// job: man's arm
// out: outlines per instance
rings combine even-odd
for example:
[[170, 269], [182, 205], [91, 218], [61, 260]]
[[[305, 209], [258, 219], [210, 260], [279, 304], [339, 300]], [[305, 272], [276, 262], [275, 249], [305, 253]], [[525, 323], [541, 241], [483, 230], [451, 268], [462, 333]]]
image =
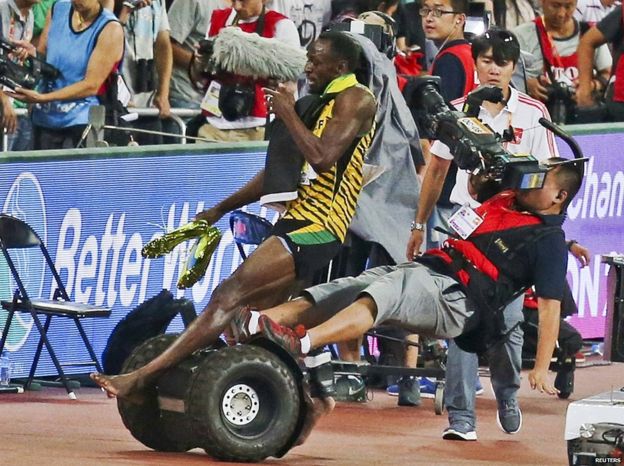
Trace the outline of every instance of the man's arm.
[[579, 76], [578, 81], [578, 86], [576, 91], [577, 105], [580, 107], [590, 106], [594, 104], [592, 97], [593, 64], [595, 51], [598, 47], [607, 42], [606, 38], [600, 30], [596, 27], [592, 27], [581, 37], [577, 51]]
[[[452, 160], [444, 159], [432, 153], [426, 169], [421, 189], [415, 222], [425, 224], [429, 218], [434, 207], [440, 196], [446, 175]], [[406, 256], [408, 261], [412, 260], [419, 254], [424, 238], [424, 231], [413, 230], [407, 245]]]
[[294, 95], [288, 91], [285, 85], [280, 84], [277, 90], [263, 89], [267, 95], [272, 97], [270, 105], [277, 118], [281, 118], [306, 160], [318, 174], [330, 169], [340, 158], [358, 135], [363, 135], [370, 130], [376, 111], [376, 105], [373, 96], [367, 91], [358, 87], [352, 87], [339, 94], [335, 100], [332, 118], [328, 121], [325, 129], [320, 137], [315, 136], [305, 125], [294, 110]]
[[550, 394], [557, 394], [558, 390], [554, 387], [553, 383], [549, 380], [548, 373], [550, 363], [554, 350], [556, 341], [558, 337], [560, 317], [561, 302], [558, 300], [542, 298], [538, 298], [538, 309], [539, 317], [537, 350], [534, 368], [529, 373], [529, 381], [531, 388]]
[[156, 41], [154, 45], [154, 55], [156, 70], [158, 77], [158, 88], [154, 98], [154, 104], [159, 110], [159, 114], [160, 118], [166, 118], [170, 115], [169, 90], [173, 63], [171, 41], [170, 43], [169, 32], [161, 29], [158, 33]]
[[202, 219], [207, 221], [211, 224], [215, 223], [227, 213], [259, 200], [262, 194], [262, 190], [264, 177], [264, 170], [260, 170], [251, 180], [238, 190], [214, 206], [201, 212], [196, 215], [196, 219]]
[[13, 109], [12, 103], [8, 96], [6, 96], [0, 89], [0, 131], [2, 128], [6, 129], [7, 133], [14, 133], [17, 126], [17, 117]]
[[173, 62], [175, 66], [182, 69], [187, 70], [190, 64], [191, 60], [193, 56], [193, 51], [184, 47], [184, 46], [178, 43], [175, 39], [171, 38], [171, 46], [172, 50]]

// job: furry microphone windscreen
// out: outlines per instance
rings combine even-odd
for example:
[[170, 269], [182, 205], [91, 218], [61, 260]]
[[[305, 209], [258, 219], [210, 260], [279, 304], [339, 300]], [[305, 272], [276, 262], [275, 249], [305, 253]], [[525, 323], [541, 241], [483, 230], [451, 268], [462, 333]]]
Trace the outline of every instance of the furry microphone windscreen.
[[231, 73], [243, 76], [250, 76], [256, 78], [274, 78], [281, 81], [295, 81], [303, 71], [307, 59], [305, 50], [290, 45], [273, 38], [264, 38], [255, 33], [246, 33], [235, 27], [228, 27], [221, 30], [215, 39], [214, 44], [213, 59], [218, 68]]

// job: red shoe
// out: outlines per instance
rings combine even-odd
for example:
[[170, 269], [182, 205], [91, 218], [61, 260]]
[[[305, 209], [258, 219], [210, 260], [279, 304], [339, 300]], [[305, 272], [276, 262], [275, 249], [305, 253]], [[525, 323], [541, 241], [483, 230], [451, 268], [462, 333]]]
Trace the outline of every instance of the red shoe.
[[257, 309], [249, 306], [243, 306], [236, 312], [230, 324], [231, 333], [236, 343], [243, 343], [248, 340], [251, 336], [249, 329], [249, 324], [251, 317], [251, 311], [257, 311]]
[[306, 335], [306, 331], [303, 325], [298, 325], [294, 330], [279, 324], [270, 319], [267, 315], [262, 314], [259, 319], [258, 327], [259, 333], [262, 333], [264, 337], [288, 351], [294, 358], [302, 358], [305, 356], [301, 350], [301, 343], [300, 339]]

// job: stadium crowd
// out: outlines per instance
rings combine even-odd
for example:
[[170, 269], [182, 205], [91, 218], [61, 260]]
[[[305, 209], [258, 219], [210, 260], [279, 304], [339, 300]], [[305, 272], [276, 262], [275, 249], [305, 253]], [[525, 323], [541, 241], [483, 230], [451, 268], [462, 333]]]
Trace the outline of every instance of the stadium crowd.
[[[263, 139], [266, 120], [261, 100], [256, 94], [256, 102], [249, 115], [232, 120], [207, 111], [206, 89], [191, 81], [189, 69], [200, 40], [216, 35], [221, 28], [234, 24], [247, 31], [305, 48], [329, 25], [350, 20], [367, 11], [375, 10], [385, 13], [375, 19], [395, 36], [398, 55], [394, 60], [400, 74], [421, 74], [439, 68], [443, 80], [453, 66], [453, 60], [443, 59], [439, 53], [457, 40], [471, 39], [471, 21], [479, 14], [472, 3], [464, 13], [468, 19], [466, 30], [456, 27], [440, 40], [427, 31], [427, 21], [440, 19], [435, 13], [423, 15], [427, 1], [327, 0], [244, 0], [240, 1], [216, 0], [101, 0], [97, 1], [35, 0], [0, 0], [0, 37], [20, 48], [18, 53], [3, 51], [5, 59], [22, 62], [29, 53], [43, 58], [61, 70], [62, 78], [44, 81], [36, 90], [22, 89], [18, 92], [5, 86], [0, 94], [2, 117], [0, 121], [8, 137], [6, 151], [76, 146], [87, 123], [88, 106], [104, 103], [107, 108], [107, 123], [128, 124], [118, 118], [125, 112], [111, 96], [111, 88], [115, 89], [123, 108], [157, 108], [157, 116], [140, 118], [131, 125], [142, 129], [176, 132], [180, 130], [169, 118], [172, 109], [199, 109], [204, 101], [202, 115], [189, 122], [189, 134], [202, 136], [210, 140]], [[621, 43], [619, 2], [611, 0], [487, 0], [483, 6], [490, 25], [513, 31], [519, 39], [522, 52], [513, 81], [516, 88], [545, 103], [556, 123], [621, 120], [621, 97], [616, 82]], [[472, 83], [445, 82], [442, 93], [449, 99], [460, 97]], [[135, 134], [130, 138], [142, 145], [179, 141], [156, 134]], [[234, 6], [229, 17], [219, 16], [219, 10]], [[578, 57], [576, 52], [582, 37], [589, 34]], [[255, 23], [259, 16], [266, 17], [260, 31]], [[112, 144], [126, 144], [128, 139], [113, 138]], [[28, 109], [28, 114], [16, 116], [15, 109]], [[67, 27], [66, 15], [71, 15], [71, 26]]]

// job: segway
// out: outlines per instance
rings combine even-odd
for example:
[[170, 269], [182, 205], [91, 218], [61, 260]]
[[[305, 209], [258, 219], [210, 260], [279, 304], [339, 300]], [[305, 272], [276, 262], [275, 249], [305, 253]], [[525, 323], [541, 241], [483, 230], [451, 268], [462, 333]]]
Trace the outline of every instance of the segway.
[[[144, 390], [144, 398], [141, 405], [118, 398], [118, 408], [124, 424], [135, 438], [148, 447], [159, 451], [182, 452], [201, 447], [214, 459], [241, 462], [259, 462], [270, 456], [281, 457], [296, 444], [311, 406], [310, 377], [318, 383], [317, 373], [298, 362], [284, 350], [266, 339], [258, 337], [243, 345], [227, 346], [221, 342], [213, 347], [200, 350], [164, 374], [151, 386]], [[150, 339], [135, 350], [123, 366], [124, 373], [141, 367], [164, 351], [175, 339], [177, 335], [167, 334]], [[333, 384], [333, 373], [325, 382]]]

